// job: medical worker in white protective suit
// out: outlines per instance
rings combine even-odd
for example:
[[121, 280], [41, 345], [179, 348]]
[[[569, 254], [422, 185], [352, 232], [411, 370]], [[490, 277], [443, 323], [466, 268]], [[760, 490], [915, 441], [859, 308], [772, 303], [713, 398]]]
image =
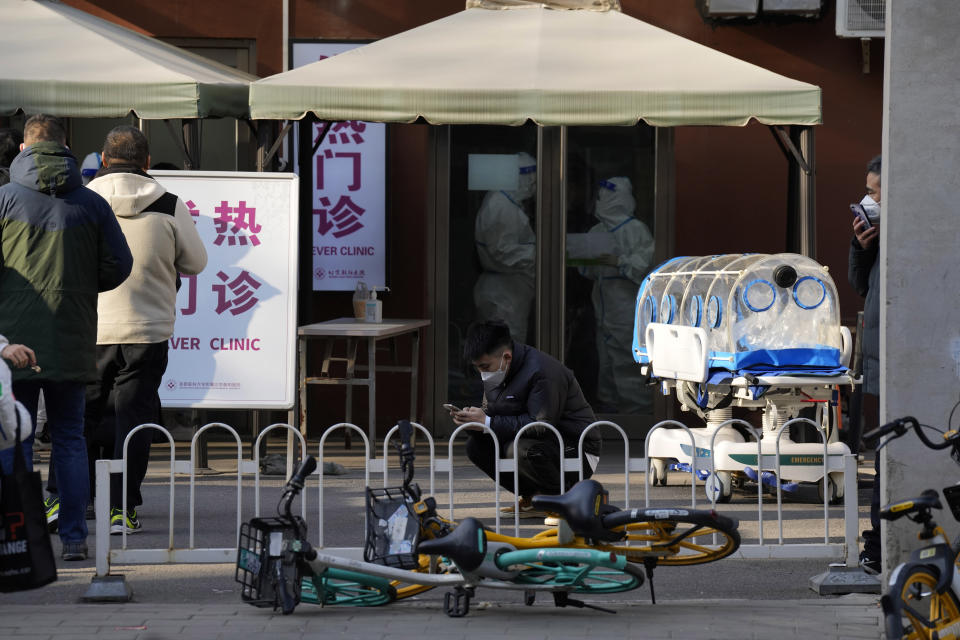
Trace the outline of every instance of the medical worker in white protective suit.
[[528, 322], [535, 294], [535, 264], [536, 256], [535, 235], [522, 203], [536, 193], [536, 160], [528, 153], [518, 153], [518, 186], [516, 191], [491, 191], [486, 194], [477, 215], [475, 225], [475, 242], [483, 271], [474, 288], [474, 300], [480, 321], [501, 319], [508, 325], [512, 338], [525, 344]]
[[641, 282], [651, 267], [654, 256], [654, 238], [646, 224], [634, 216], [635, 204], [631, 181], [625, 177], [614, 177], [598, 182], [598, 192], [594, 213], [599, 222], [589, 230], [589, 233], [612, 233], [613, 253], [599, 257], [605, 265], [581, 267], [580, 273], [594, 281], [592, 298], [597, 326], [597, 340], [599, 367], [597, 391], [599, 410], [615, 411], [622, 414], [643, 414], [651, 412], [650, 393], [643, 382], [640, 368], [631, 355], [636, 296]]

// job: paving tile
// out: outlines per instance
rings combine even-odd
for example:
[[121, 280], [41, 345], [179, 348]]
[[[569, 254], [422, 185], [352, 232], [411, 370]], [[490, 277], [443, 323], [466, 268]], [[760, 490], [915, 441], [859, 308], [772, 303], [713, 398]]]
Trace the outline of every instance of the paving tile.
[[[427, 640], [441, 633], [444, 640], [503, 640], [509, 637], [529, 639], [569, 640], [593, 637], [704, 640], [715, 638], [802, 639], [879, 638], [881, 613], [874, 598], [856, 600], [816, 599], [793, 601], [751, 601], [741, 600], [675, 601], [655, 605], [635, 603], [616, 606], [616, 616], [572, 608], [495, 603], [474, 608], [466, 618], [455, 620], [447, 617], [434, 602], [404, 602], [403, 606], [368, 609], [301, 607], [291, 617], [238, 604], [189, 606], [134, 604], [105, 607], [68, 604], [56, 607], [0, 604], [0, 637], [48, 640], [212, 640], [216, 638], [248, 640], [254, 634], [276, 640], [324, 638], [328, 640], [407, 640], [411, 638]], [[125, 626], [146, 626], [146, 629], [118, 629]]]

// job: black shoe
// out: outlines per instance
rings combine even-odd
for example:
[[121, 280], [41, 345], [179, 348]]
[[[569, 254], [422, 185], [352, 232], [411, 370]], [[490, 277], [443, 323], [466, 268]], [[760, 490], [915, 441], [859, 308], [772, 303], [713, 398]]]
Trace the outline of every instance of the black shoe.
[[865, 553], [861, 553], [859, 559], [860, 566], [868, 575], [879, 575], [882, 570], [882, 566], [881, 559], [872, 557]]
[[82, 561], [87, 559], [88, 548], [85, 542], [64, 542], [61, 556], [64, 561]]

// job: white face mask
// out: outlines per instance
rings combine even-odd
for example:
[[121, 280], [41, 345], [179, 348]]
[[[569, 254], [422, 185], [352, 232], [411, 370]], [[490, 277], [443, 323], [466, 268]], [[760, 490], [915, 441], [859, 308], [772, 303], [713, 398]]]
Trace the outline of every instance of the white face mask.
[[507, 372], [502, 369], [503, 365], [503, 356], [501, 356], [501, 360], [497, 370], [496, 371], [480, 372], [481, 379], [485, 388], [493, 388], [500, 385], [503, 381]]
[[876, 224], [880, 219], [881, 210], [880, 205], [869, 195], [865, 195], [863, 199], [860, 202], [870, 222]]

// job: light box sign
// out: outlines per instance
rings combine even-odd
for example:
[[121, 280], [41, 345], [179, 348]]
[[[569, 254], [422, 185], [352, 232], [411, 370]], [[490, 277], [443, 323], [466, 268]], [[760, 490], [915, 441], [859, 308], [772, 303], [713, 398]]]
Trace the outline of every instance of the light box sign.
[[[371, 286], [386, 285], [386, 124], [359, 121], [333, 122], [326, 136], [318, 148], [312, 164], [314, 175], [312, 265], [313, 291], [353, 291], [360, 280]], [[357, 43], [313, 42], [295, 42], [292, 46], [292, 65], [297, 67], [316, 62], [362, 45]], [[314, 123], [313, 138], [315, 144], [327, 123]]]
[[173, 338], [169, 340], [169, 362], [159, 390], [162, 406], [174, 408], [242, 408], [287, 409], [293, 406], [295, 389], [298, 202], [298, 178], [290, 173], [177, 171], [150, 172], [162, 186], [185, 201], [208, 254], [208, 265], [198, 276], [181, 276]]

